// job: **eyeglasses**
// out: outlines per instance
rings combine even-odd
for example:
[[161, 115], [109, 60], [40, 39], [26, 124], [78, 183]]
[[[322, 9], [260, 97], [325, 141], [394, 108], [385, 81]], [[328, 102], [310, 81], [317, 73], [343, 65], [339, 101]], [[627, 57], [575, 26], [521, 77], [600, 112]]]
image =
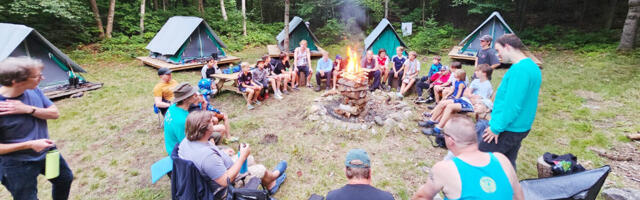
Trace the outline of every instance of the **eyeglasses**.
[[444, 132], [444, 130], [441, 131], [441, 132], [444, 136], [449, 138], [454, 141], [456, 140], [452, 137], [450, 137], [452, 136]]

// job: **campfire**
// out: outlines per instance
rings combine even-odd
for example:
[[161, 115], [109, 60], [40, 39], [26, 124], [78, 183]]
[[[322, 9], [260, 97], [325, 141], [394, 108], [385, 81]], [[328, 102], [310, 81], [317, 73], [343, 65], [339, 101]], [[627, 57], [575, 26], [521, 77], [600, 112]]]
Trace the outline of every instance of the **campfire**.
[[334, 112], [345, 117], [358, 116], [365, 115], [367, 111], [366, 107], [368, 100], [368, 80], [366, 74], [359, 65], [360, 59], [357, 53], [349, 47], [347, 49], [347, 62], [346, 71], [342, 73], [342, 77], [337, 82], [337, 90], [342, 96], [339, 107], [334, 108]]

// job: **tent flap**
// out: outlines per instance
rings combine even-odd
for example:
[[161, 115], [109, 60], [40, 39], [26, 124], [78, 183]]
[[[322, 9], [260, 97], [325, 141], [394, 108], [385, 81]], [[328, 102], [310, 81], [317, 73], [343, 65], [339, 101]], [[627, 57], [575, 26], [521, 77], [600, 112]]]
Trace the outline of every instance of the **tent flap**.
[[202, 36], [206, 36], [205, 34], [201, 34], [205, 29], [210, 32], [211, 36], [216, 40], [215, 44], [219, 44], [222, 48], [226, 48], [226, 46], [210, 27], [202, 18], [187, 16], [175, 16], [170, 18], [162, 27], [145, 48], [154, 53], [158, 53], [164, 55], [174, 55], [182, 48], [184, 43], [190, 39], [195, 34], [199, 34]]
[[[407, 47], [400, 37], [399, 37], [397, 33], [389, 21], [385, 18], [383, 18], [372, 32], [366, 37], [364, 42], [365, 44], [365, 50], [367, 50], [371, 49], [372, 45], [384, 34], [393, 34], [393, 37], [395, 37], [395, 40], [398, 44], [391, 49], [384, 48], [387, 50], [387, 54], [392, 56], [394, 51], [395, 52], [394, 48], [398, 46], [400, 46]], [[393, 40], [391, 39], [391, 35], [386, 35], [387, 40]]]

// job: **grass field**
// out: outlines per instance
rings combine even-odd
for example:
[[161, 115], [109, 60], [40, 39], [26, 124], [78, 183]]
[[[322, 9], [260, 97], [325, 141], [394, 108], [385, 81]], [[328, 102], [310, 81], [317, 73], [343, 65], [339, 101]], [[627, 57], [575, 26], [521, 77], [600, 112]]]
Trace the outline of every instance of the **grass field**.
[[[91, 54], [77, 50], [70, 55], [91, 73], [84, 77], [91, 81], [104, 83], [104, 88], [84, 94], [82, 98], [57, 100], [61, 115], [59, 119], [49, 121], [50, 135], [76, 175], [71, 192], [71, 199], [170, 199], [170, 185], [167, 177], [154, 184], [150, 183], [150, 165], [165, 156], [163, 134], [152, 108], [151, 90], [158, 80], [154, 68], [142, 66], [132, 58], [111, 57], [107, 54]], [[373, 185], [391, 192], [398, 199], [408, 199], [426, 179], [429, 168], [446, 154], [446, 150], [433, 148], [425, 136], [412, 131], [418, 128], [415, 122], [426, 106], [415, 106], [411, 101], [416, 95], [404, 99], [415, 108], [414, 117], [404, 122], [409, 127], [407, 131], [377, 129], [377, 135], [367, 131], [348, 131], [335, 128], [320, 129], [318, 124], [303, 119], [305, 110], [319, 94], [305, 88], [281, 101], [270, 99], [254, 110], [247, 111], [241, 95], [225, 91], [213, 100], [214, 105], [230, 115], [232, 129], [231, 134], [252, 145], [252, 153], [258, 162], [272, 169], [281, 159], [289, 161], [288, 179], [275, 197], [279, 199], [307, 199], [313, 192], [324, 196], [330, 190], [346, 184], [343, 168], [344, 156], [350, 148], [364, 148], [371, 154], [373, 165]], [[611, 163], [588, 149], [593, 147], [605, 149], [629, 146], [636, 149], [640, 148], [640, 143], [628, 141], [623, 135], [640, 131], [640, 69], [640, 53], [619, 55], [612, 52], [578, 53], [567, 51], [549, 51], [540, 56], [545, 61], [537, 116], [531, 132], [524, 142], [518, 158], [519, 179], [533, 178], [537, 176], [535, 165], [537, 157], [548, 151], [559, 154], [574, 153], [589, 169]], [[608, 179], [607, 185], [639, 188], [639, 184], [615, 169]], [[174, 72], [174, 80], [196, 83], [200, 75], [199, 70]], [[267, 49], [249, 49], [233, 54], [253, 63]], [[41, 175], [38, 196], [42, 199], [50, 199], [51, 186]], [[260, 140], [268, 133], [279, 136], [276, 144], [261, 144]], [[493, 84], [496, 89], [506, 69], [494, 72]], [[10, 199], [9, 194], [4, 187], [0, 187], [0, 199]], [[328, 47], [332, 55], [343, 51], [343, 47]], [[423, 75], [430, 59], [423, 58]], [[473, 66], [464, 66], [470, 73]], [[444, 63], [449, 64], [448, 58], [443, 58]]]

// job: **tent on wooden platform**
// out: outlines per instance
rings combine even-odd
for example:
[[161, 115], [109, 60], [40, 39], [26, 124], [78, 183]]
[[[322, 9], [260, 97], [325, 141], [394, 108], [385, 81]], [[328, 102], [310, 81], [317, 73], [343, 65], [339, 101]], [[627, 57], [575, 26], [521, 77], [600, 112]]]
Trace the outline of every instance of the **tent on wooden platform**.
[[384, 17], [378, 24], [372, 32], [365, 38], [364, 43], [365, 47], [365, 51], [370, 50], [377, 54], [379, 49], [385, 49], [388, 56], [396, 55], [395, 50], [398, 46], [402, 46], [406, 48], [408, 47], [402, 40], [397, 33], [389, 21]]
[[[322, 48], [318, 46], [319, 42], [317, 38], [310, 29], [306, 23], [301, 17], [295, 16], [289, 23], [289, 47], [288, 52], [291, 53], [299, 46], [300, 41], [305, 40], [307, 41], [307, 46], [311, 51], [311, 56], [316, 57], [321, 55]], [[268, 47], [270, 57], [279, 55], [280, 51], [284, 50], [285, 29], [283, 29], [276, 37], [278, 49], [274, 49], [273, 47]]]
[[[30, 27], [18, 24], [0, 23], [0, 61], [10, 57], [18, 57], [25, 56], [40, 60], [44, 66], [42, 73], [45, 79], [41, 80], [38, 86], [49, 98], [57, 98], [81, 92], [100, 88], [102, 83], [89, 83], [80, 73], [86, 73], [86, 71], [50, 42], [36, 30]], [[70, 84], [71, 81], [78, 84]]]
[[[485, 35], [490, 35], [494, 40], [491, 45], [491, 48], [494, 48], [495, 44], [495, 40], [505, 34], [515, 33], [514, 32], [505, 21], [503, 17], [495, 10], [489, 17], [472, 32], [468, 35], [456, 46], [449, 52], [449, 56], [454, 59], [469, 60], [475, 60], [475, 56], [480, 49], [481, 51], [480, 38]], [[543, 63], [536, 57], [527, 50], [524, 50], [523, 53], [534, 60], [538, 64]]]
[[137, 57], [145, 64], [158, 68], [165, 67], [176, 70], [201, 67], [204, 62], [214, 58], [219, 59], [218, 64], [234, 63], [240, 59], [229, 55], [223, 50], [227, 47], [206, 22], [202, 18], [189, 16], [173, 16], [167, 21], [146, 47], [150, 52], [150, 57]]

